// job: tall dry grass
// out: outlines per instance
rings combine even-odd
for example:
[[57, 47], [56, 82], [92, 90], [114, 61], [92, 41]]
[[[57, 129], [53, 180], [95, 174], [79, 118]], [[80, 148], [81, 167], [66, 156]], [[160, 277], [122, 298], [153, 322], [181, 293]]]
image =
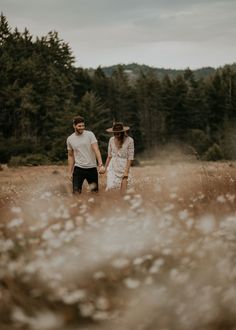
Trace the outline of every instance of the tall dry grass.
[[65, 167], [22, 168], [0, 172], [1, 219], [0, 228], [0, 329], [6, 330], [15, 329], [70, 329], [161, 330], [168, 329], [184, 330], [194, 329], [219, 330], [236, 328], [236, 268], [234, 263], [236, 251], [236, 165], [231, 163], [180, 163], [133, 168], [133, 184], [123, 196], [116, 191], [105, 193], [105, 178], [101, 177], [99, 194], [90, 194], [85, 186], [82, 196], [73, 196], [70, 191], [70, 185], [65, 176]]

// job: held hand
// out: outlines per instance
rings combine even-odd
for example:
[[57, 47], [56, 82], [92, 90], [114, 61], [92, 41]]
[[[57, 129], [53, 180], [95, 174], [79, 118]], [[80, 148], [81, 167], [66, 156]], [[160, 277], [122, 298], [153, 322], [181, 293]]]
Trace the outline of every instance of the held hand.
[[127, 173], [125, 173], [122, 178], [120, 189], [120, 190], [123, 194], [126, 190], [128, 185], [128, 175], [125, 174]]
[[104, 174], [106, 171], [105, 167], [103, 166], [99, 166], [98, 171], [99, 174]]
[[72, 181], [72, 174], [68, 174], [67, 177], [68, 180], [71, 181]]

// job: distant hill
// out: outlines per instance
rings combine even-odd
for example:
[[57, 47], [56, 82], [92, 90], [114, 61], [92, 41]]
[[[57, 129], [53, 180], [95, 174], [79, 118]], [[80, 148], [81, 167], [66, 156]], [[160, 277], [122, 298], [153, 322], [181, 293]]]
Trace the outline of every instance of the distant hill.
[[[139, 74], [141, 70], [143, 73], [147, 73], [148, 71], [152, 71], [156, 72], [157, 75], [160, 80], [166, 75], [167, 75], [172, 79], [173, 79], [179, 74], [183, 74], [185, 70], [179, 70], [171, 69], [159, 68], [151, 67], [147, 65], [141, 65], [134, 63], [130, 64], [127, 64], [121, 65], [126, 72], [135, 79]], [[216, 69], [215, 69], [211, 67], [206, 67], [194, 70], [193, 71], [196, 79], [200, 79], [215, 73]], [[111, 76], [113, 72], [118, 66], [119, 65], [112, 65], [114, 66], [102, 67], [102, 69], [107, 76]]]

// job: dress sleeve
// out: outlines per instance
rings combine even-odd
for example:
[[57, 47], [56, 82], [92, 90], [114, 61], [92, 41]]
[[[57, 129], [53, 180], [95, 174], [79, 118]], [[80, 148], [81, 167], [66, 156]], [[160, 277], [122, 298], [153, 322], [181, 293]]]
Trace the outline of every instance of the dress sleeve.
[[108, 156], [111, 157], [112, 157], [112, 151], [111, 138], [109, 139], [108, 150]]
[[128, 144], [128, 148], [127, 150], [128, 156], [128, 160], [133, 160], [134, 158], [134, 141], [131, 137], [130, 140]]
[[108, 145], [108, 150], [107, 155], [108, 153], [108, 157], [112, 157], [112, 138], [110, 138]]

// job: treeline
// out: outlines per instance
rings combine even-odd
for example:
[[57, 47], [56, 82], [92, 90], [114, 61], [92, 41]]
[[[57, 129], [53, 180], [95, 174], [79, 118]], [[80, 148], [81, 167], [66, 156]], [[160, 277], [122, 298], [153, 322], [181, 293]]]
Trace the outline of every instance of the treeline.
[[[130, 64], [122, 64], [121, 66], [126, 72], [130, 72], [131, 74], [131, 78], [137, 79], [136, 78], [140, 75], [140, 71], [141, 71], [145, 74], [149, 73], [151, 71], [156, 74], [157, 77], [162, 80], [167, 74], [171, 79], [172, 79], [176, 78], [179, 74], [180, 75], [184, 74], [184, 70], [178, 69], [173, 69], [159, 68], [151, 67], [147, 65], [141, 65], [136, 63], [132, 63]], [[194, 70], [194, 75], [196, 79], [199, 79], [204, 78], [210, 75], [215, 73], [216, 69], [215, 69], [211, 67], [205, 67], [198, 69]], [[111, 76], [113, 72], [117, 69], [117, 65], [113, 65], [113, 66], [104, 67], [102, 68], [105, 73], [107, 76]]]
[[227, 66], [204, 78], [198, 80], [189, 68], [172, 79], [167, 75], [161, 80], [152, 69], [145, 73], [141, 70], [136, 80], [130, 79], [130, 74], [120, 65], [108, 77], [100, 67], [93, 71], [75, 67], [73, 54], [68, 44], [59, 38], [57, 32], [50, 32], [44, 37], [34, 38], [27, 29], [22, 33], [9, 27], [6, 17], [2, 13], [0, 26], [0, 162], [14, 164], [39, 164], [64, 161], [66, 157], [65, 139], [72, 131], [72, 118], [77, 114], [85, 117], [87, 128], [93, 130], [99, 141], [103, 154], [105, 154], [109, 137], [104, 130], [112, 125], [113, 120], [120, 120], [131, 127], [131, 133], [135, 140], [136, 152], [141, 153], [169, 143], [179, 143], [189, 147], [199, 158], [211, 160], [236, 159], [236, 135], [235, 131], [236, 117], [236, 71], [234, 66]]

